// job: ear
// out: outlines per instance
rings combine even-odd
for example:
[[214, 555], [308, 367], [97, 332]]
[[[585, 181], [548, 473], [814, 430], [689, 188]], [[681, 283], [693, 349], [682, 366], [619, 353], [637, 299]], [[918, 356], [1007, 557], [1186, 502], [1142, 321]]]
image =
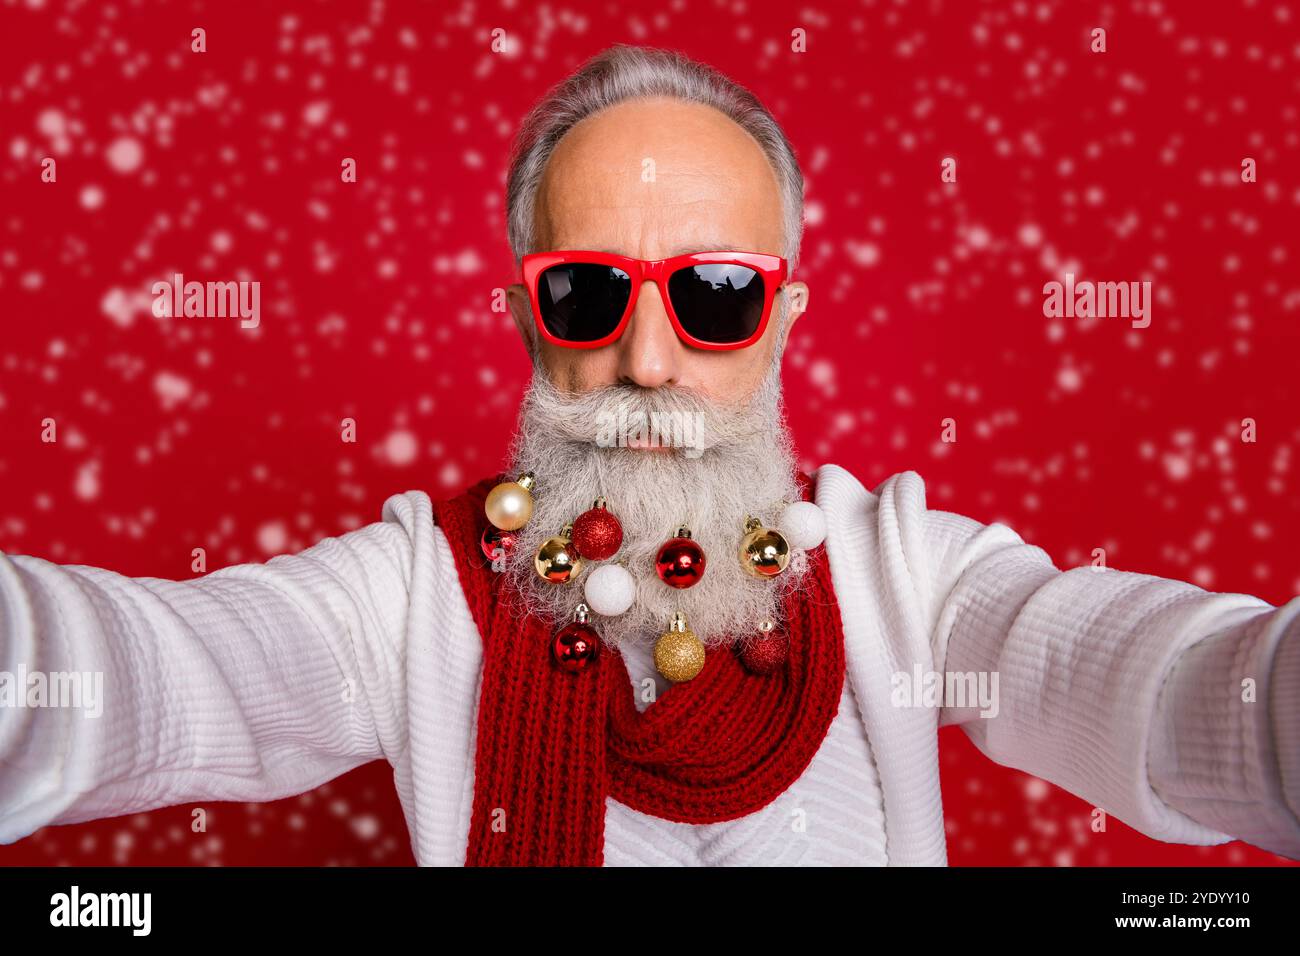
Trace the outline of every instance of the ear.
[[526, 287], [519, 282], [507, 287], [506, 292], [510, 312], [530, 359], [535, 355], [537, 348], [537, 332], [531, 308], [530, 299]]
[[807, 307], [809, 292], [808, 286], [802, 281], [785, 283], [780, 292], [787, 297], [787, 320], [785, 324], [784, 337], [781, 346], [783, 352], [788, 342], [790, 332], [798, 318], [806, 311]]

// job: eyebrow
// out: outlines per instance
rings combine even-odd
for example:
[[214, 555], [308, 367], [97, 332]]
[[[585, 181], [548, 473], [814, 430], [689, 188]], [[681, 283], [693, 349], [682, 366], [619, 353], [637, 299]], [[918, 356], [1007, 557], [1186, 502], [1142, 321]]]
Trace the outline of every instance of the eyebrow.
[[[671, 249], [663, 258], [671, 258], [682, 255], [706, 252], [723, 252], [746, 251], [746, 246], [730, 242], [709, 241], [702, 243], [697, 242], [678, 246]], [[619, 249], [599, 246], [593, 246], [589, 250], [612, 255], [629, 256], [629, 254]]]

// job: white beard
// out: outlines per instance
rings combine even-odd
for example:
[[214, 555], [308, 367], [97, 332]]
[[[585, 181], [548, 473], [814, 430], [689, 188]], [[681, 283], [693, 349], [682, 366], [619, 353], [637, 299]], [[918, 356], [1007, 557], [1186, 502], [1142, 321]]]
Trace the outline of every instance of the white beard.
[[[792, 440], [784, 420], [779, 356], [752, 400], [740, 405], [721, 405], [684, 386], [649, 389], [633, 385], [614, 385], [573, 396], [556, 389], [537, 366], [523, 401], [509, 469], [512, 476], [531, 471], [535, 476], [533, 517], [519, 533], [504, 572], [524, 598], [526, 609], [555, 623], [572, 621], [588, 575], [602, 562], [585, 561], [578, 575], [565, 585], [545, 581], [533, 569], [539, 547], [603, 497], [623, 527], [623, 545], [610, 561], [624, 564], [636, 583], [634, 604], [625, 614], [609, 617], [592, 614], [591, 621], [609, 647], [653, 640], [668, 629], [674, 612], [684, 612], [690, 629], [708, 646], [727, 644], [758, 634], [761, 621], [778, 622], [784, 594], [798, 586], [808, 567], [802, 551], [793, 551], [788, 569], [774, 578], [757, 579], [744, 569], [738, 555], [747, 514], [776, 527], [784, 505], [800, 499]], [[700, 438], [688, 449], [649, 451], [599, 445], [597, 437], [615, 415], [634, 420], [636, 412], [681, 414], [702, 425]], [[661, 582], [654, 565], [658, 548], [684, 524], [705, 552], [705, 574], [689, 589], [676, 589]]]

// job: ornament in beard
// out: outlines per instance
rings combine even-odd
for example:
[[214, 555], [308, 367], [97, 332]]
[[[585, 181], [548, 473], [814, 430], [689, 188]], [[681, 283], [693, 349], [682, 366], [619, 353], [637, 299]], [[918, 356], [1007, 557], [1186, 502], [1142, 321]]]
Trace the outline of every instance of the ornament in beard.
[[[774, 526], [786, 504], [800, 499], [793, 445], [784, 419], [779, 358], [752, 399], [736, 404], [717, 402], [687, 387], [646, 388], [622, 383], [572, 395], [555, 388], [537, 364], [523, 401], [508, 472], [532, 472], [536, 479], [533, 517], [520, 532], [505, 569], [509, 585], [522, 593], [525, 610], [557, 624], [573, 620], [587, 578], [600, 563], [588, 561], [569, 584], [550, 584], [536, 573], [533, 559], [541, 545], [603, 497], [623, 527], [623, 546], [609, 561], [623, 564], [635, 582], [635, 597], [629, 610], [618, 616], [591, 616], [606, 645], [626, 650], [656, 641], [679, 610], [705, 646], [715, 647], [758, 635], [765, 620], [778, 622], [785, 594], [798, 586], [808, 567], [803, 551], [795, 551], [785, 572], [771, 579], [756, 579], [744, 569], [738, 554], [747, 514]], [[686, 589], [671, 588], [659, 578], [654, 561], [659, 548], [684, 525], [707, 555], [706, 571], [697, 583]], [[649, 441], [653, 448], [626, 447], [629, 442]]]

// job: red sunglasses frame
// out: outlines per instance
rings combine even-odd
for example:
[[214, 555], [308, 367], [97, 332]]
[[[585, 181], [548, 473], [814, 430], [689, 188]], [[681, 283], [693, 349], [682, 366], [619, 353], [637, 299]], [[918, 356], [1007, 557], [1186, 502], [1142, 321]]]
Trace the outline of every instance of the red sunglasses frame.
[[[760, 340], [768, 323], [776, 293], [784, 286], [788, 271], [787, 259], [774, 255], [735, 251], [690, 253], [659, 260], [643, 260], [607, 253], [591, 251], [557, 251], [528, 254], [521, 259], [523, 280], [528, 292], [537, 329], [545, 340], [557, 346], [582, 349], [600, 348], [615, 341], [623, 334], [635, 308], [641, 286], [647, 280], [655, 282], [669, 319], [679, 339], [691, 347], [713, 351], [726, 351], [746, 348]], [[701, 264], [729, 264], [745, 266], [760, 274], [764, 281], [764, 299], [761, 316], [755, 332], [745, 340], [733, 343], [706, 342], [690, 335], [679, 320], [667, 289], [666, 280], [679, 269]], [[539, 279], [546, 269], [567, 263], [582, 263], [614, 266], [627, 273], [632, 285], [628, 303], [615, 328], [607, 336], [587, 342], [574, 342], [556, 337], [548, 330], [541, 314], [538, 290]]]

